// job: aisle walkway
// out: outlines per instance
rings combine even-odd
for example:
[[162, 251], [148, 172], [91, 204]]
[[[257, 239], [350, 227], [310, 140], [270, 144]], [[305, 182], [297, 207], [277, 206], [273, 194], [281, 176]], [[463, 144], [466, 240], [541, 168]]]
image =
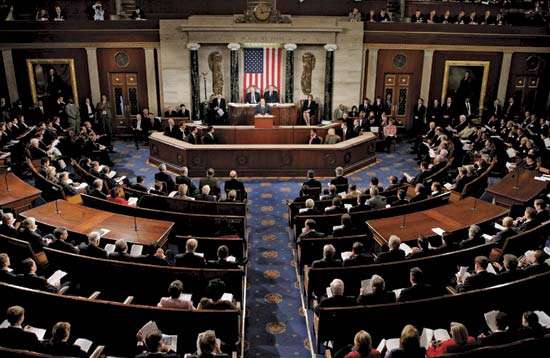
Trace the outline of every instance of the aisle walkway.
[[[247, 321], [245, 343], [247, 357], [273, 358], [278, 357], [311, 357], [310, 344], [294, 262], [292, 246], [288, 233], [286, 201], [295, 198], [302, 180], [282, 180], [245, 180], [250, 199], [248, 224], [250, 229], [247, 301]], [[396, 154], [378, 154], [379, 162], [366, 170], [349, 177], [350, 181], [362, 188], [367, 186], [371, 176], [375, 175], [379, 177], [382, 185], [387, 185], [387, 177], [392, 174], [398, 174], [404, 171], [415, 173], [416, 164], [410, 155]], [[148, 152], [146, 148], [136, 151], [131, 142], [117, 142], [115, 146], [116, 153], [113, 157], [118, 172], [133, 180], [136, 175], [144, 175], [150, 185], [156, 169], [146, 163]]]

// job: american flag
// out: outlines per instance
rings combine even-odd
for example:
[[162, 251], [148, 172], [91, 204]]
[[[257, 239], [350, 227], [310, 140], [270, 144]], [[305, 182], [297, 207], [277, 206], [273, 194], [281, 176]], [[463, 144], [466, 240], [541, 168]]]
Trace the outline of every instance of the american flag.
[[246, 96], [247, 91], [250, 86], [255, 86], [259, 89], [261, 94], [263, 95], [264, 91], [269, 85], [273, 85], [280, 94], [279, 88], [281, 80], [281, 69], [282, 49], [278, 48], [244, 48], [244, 81], [243, 96]]

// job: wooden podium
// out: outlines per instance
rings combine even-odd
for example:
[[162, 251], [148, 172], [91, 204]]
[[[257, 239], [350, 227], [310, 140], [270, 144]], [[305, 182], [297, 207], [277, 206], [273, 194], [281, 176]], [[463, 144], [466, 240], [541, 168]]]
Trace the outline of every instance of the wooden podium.
[[254, 124], [255, 128], [269, 129], [274, 127], [273, 126], [274, 120], [274, 116], [269, 114], [265, 115], [262, 115], [258, 114], [254, 116]]

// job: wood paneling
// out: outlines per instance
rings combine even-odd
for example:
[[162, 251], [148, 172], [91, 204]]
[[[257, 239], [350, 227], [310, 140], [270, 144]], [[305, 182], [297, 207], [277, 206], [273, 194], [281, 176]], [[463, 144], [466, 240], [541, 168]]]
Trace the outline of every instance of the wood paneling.
[[[378, 51], [378, 56], [376, 82], [376, 96], [380, 96], [384, 101], [384, 78], [386, 73], [405, 74], [410, 74], [409, 83], [409, 87], [410, 91], [408, 97], [408, 105], [411, 109], [419, 96], [421, 83], [423, 63], [423, 51], [417, 50], [386, 50], [382, 49]], [[398, 55], [404, 55], [406, 59], [406, 63], [401, 67], [396, 67], [394, 64], [394, 58]]]
[[17, 81], [17, 85], [20, 97], [23, 102], [28, 105], [32, 104], [32, 99], [30, 90], [29, 77], [27, 72], [26, 59], [74, 59], [78, 94], [80, 100], [90, 95], [90, 90], [88, 66], [86, 53], [84, 49], [33, 49], [31, 50], [13, 50], [13, 57], [14, 65]]
[[480, 61], [489, 61], [490, 63], [487, 87], [485, 99], [485, 104], [490, 103], [496, 98], [502, 60], [502, 53], [496, 52], [464, 52], [442, 51], [435, 51], [433, 57], [432, 74], [430, 86], [430, 104], [435, 98], [439, 98], [441, 97], [446, 59], [447, 60]]
[[[138, 82], [140, 86], [138, 93], [139, 99], [139, 107], [142, 109], [148, 107], [147, 84], [144, 49], [131, 49], [98, 49], [97, 52], [101, 92], [108, 94], [109, 92], [109, 72], [126, 73], [137, 73], [138, 78]], [[122, 51], [128, 55], [129, 61], [127, 66], [123, 68], [118, 67], [115, 60], [115, 55]]]
[[[550, 86], [550, 82], [547, 80], [550, 69], [550, 54], [545, 54], [513, 53], [512, 58], [511, 67], [509, 77], [507, 92], [507, 98], [511, 97], [514, 93], [516, 80], [520, 77], [529, 79], [530, 78], [538, 78], [538, 84], [537, 95], [535, 101], [535, 109], [540, 112], [544, 111], [546, 109]], [[528, 60], [532, 60], [532, 57], [536, 57], [539, 64], [537, 69], [529, 69], [527, 64]]]

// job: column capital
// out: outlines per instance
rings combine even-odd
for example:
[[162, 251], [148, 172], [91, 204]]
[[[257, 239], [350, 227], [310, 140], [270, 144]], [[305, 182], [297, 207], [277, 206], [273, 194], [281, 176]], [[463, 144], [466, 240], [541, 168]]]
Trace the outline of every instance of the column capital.
[[192, 51], [196, 51], [202, 46], [198, 43], [188, 43], [186, 47], [190, 50]]
[[241, 47], [242, 46], [238, 43], [229, 43], [227, 46], [228, 49], [232, 51], [236, 51], [240, 49]]
[[284, 49], [287, 51], [292, 51], [296, 50], [297, 46], [295, 43], [288, 43], [284, 45]]
[[324, 49], [328, 52], [332, 52], [336, 50], [337, 50], [338, 46], [335, 44], [326, 44], [325, 46], [324, 44]]

